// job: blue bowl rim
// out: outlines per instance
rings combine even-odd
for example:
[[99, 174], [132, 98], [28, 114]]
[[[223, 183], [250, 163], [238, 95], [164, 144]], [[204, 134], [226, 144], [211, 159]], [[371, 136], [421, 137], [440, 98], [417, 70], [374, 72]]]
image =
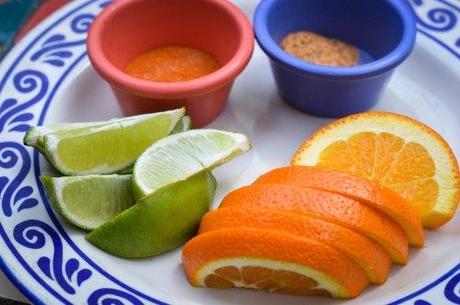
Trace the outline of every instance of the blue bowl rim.
[[415, 44], [416, 28], [416, 19], [413, 11], [409, 4], [404, 0], [383, 0], [393, 7], [399, 15], [403, 23], [403, 33], [402, 38], [398, 45], [390, 52], [383, 57], [368, 63], [350, 67], [335, 67], [319, 65], [307, 62], [293, 56], [284, 51], [273, 39], [269, 33], [266, 22], [268, 13], [273, 5], [280, 1], [287, 1], [285, 0], [262, 0], [257, 7], [254, 17], [254, 25], [255, 35], [259, 45], [266, 54], [274, 61], [295, 72], [302, 74], [309, 74], [316, 77], [334, 79], [358, 79], [367, 78], [379, 75], [394, 68], [404, 61], [411, 52]]

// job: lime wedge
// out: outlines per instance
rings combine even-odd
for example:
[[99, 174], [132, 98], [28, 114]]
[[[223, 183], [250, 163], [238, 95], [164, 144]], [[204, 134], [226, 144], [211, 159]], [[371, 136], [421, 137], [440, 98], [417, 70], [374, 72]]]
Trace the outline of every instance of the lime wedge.
[[[62, 131], [68, 132], [72, 131], [73, 136], [77, 133], [86, 131], [90, 125], [93, 129], [95, 125], [98, 126], [117, 120], [112, 118], [112, 120], [105, 122], [72, 123], [54, 124], [44, 126], [40, 126], [32, 127], [28, 130], [24, 138], [24, 144], [30, 146], [37, 148], [41, 153], [46, 154], [43, 145], [44, 136], [50, 134], [56, 134], [60, 135]], [[190, 116], [183, 116], [171, 132], [171, 134], [179, 133], [188, 130], [192, 128], [192, 122]], [[129, 167], [116, 172], [119, 174], [132, 174], [133, 168]], [[125, 118], [124, 120], [129, 119]], [[131, 120], [132, 117], [129, 118]]]
[[42, 126], [34, 126], [30, 128], [26, 133], [24, 139], [24, 144], [30, 146], [41, 148], [40, 146], [43, 145], [43, 140], [44, 136], [52, 134], [64, 136], [71, 133], [74, 135], [83, 133], [88, 132], [89, 127], [93, 128], [99, 126], [103, 126], [116, 121], [121, 122], [128, 122], [134, 120], [132, 119], [141, 118], [141, 116], [132, 116], [128, 117], [119, 119], [113, 119], [106, 121], [95, 122], [73, 123], [69, 123], [53, 124]]
[[191, 130], [180, 133], [161, 139], [148, 148], [139, 158], [135, 164], [133, 174], [133, 182], [136, 198], [141, 198], [156, 192], [158, 190], [169, 185], [186, 179], [203, 171], [210, 170], [240, 155], [250, 149], [250, 144], [248, 138], [242, 134], [235, 133], [211, 129], [202, 129], [198, 130]]
[[[43, 137], [46, 135], [51, 134], [62, 131], [67, 131], [71, 130], [73, 131], [80, 130], [84, 132], [88, 130], [88, 127], [100, 126], [111, 122], [118, 121], [130, 121], [139, 116], [132, 116], [127, 118], [117, 119], [112, 119], [108, 121], [102, 122], [73, 123], [52, 124], [44, 126], [34, 126], [30, 128], [26, 133], [24, 139], [24, 144], [30, 146], [40, 149], [43, 142]], [[173, 134], [185, 131], [191, 129], [192, 125], [191, 117], [185, 115], [176, 125], [171, 133]]]
[[87, 235], [86, 239], [102, 250], [114, 255], [126, 258], [141, 258], [156, 255], [176, 248], [192, 237], [196, 232], [201, 218], [209, 209], [213, 198], [216, 185], [215, 179], [210, 172], [206, 171], [185, 180], [174, 183], [150, 196], [145, 197], [132, 207], [118, 215]]
[[[170, 134], [185, 113], [184, 108], [172, 111], [143, 115], [97, 123], [89, 123], [85, 126], [79, 125], [75, 128], [64, 128], [39, 136], [35, 142], [51, 164], [63, 174], [68, 175], [109, 174], [118, 172], [132, 166], [141, 153], [147, 149], [151, 144]], [[30, 132], [27, 141], [33, 144], [37, 134], [36, 130]]]
[[92, 175], [87, 176], [59, 177], [49, 177], [43, 176], [40, 178], [45, 188], [47, 196], [58, 213], [69, 222], [79, 227], [87, 230], [91, 230], [98, 227], [134, 204], [134, 197], [132, 193], [131, 175], [106, 175], [104, 176]]

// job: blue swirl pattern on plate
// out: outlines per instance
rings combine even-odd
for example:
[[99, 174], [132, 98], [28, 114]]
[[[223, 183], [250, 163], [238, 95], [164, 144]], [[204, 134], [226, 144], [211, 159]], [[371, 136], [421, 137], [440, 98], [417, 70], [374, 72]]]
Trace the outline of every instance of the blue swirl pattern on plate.
[[[0, 186], [1, 208], [0, 236], [18, 262], [14, 265], [21, 266], [54, 300], [64, 304], [81, 304], [83, 299], [89, 305], [117, 305], [166, 304], [155, 297], [136, 290], [115, 277], [99, 266], [77, 247], [59, 223], [47, 201], [38, 179], [40, 172], [37, 152], [25, 147], [17, 141], [30, 126], [42, 124], [49, 106], [57, 90], [68, 75], [81, 61], [86, 59], [86, 33], [96, 14], [111, 2], [106, 0], [88, 0], [79, 5], [74, 4], [73, 9], [42, 32], [24, 49], [0, 81], [0, 93], [5, 86], [12, 86], [17, 94], [0, 98], [0, 134], [2, 138], [0, 145]], [[417, 15], [419, 33], [433, 40], [455, 56], [460, 59], [460, 2], [441, 0], [410, 0]], [[460, 304], [460, 263], [434, 282], [407, 296], [389, 304], [431, 305], [446, 304]], [[23, 286], [1, 258], [0, 266], [10, 278], [30, 300], [37, 304], [49, 304], [48, 300], [39, 299], [34, 292]], [[34, 69], [19, 70], [20, 63], [25, 63]], [[64, 25], [68, 30], [65, 35], [60, 30]], [[34, 113], [40, 113], [40, 117], [35, 117]]]
[[455, 56], [460, 59], [460, 6], [458, 2], [453, 1], [452, 3], [445, 0], [439, 0], [435, 1], [431, 0], [409, 0], [413, 5], [418, 21], [418, 32], [426, 36], [442, 46]]
[[[64, 304], [76, 304], [87, 298], [87, 304], [164, 304], [133, 289], [112, 277], [84, 255], [70, 239], [58, 222], [51, 209], [38, 182], [39, 173], [38, 154], [16, 142], [3, 140], [0, 144], [0, 188], [2, 217], [21, 220], [28, 219], [15, 224], [11, 233], [0, 222], [0, 234], [18, 261], [42, 287]], [[11, 82], [18, 96], [0, 99], [0, 134], [23, 133], [33, 124], [41, 125], [50, 102], [56, 91], [73, 68], [86, 57], [86, 34], [96, 14], [111, 2], [90, 0], [84, 3], [53, 24], [33, 41], [10, 68], [0, 82], [0, 90]], [[35, 219], [31, 213], [28, 217], [13, 217], [33, 208], [47, 211], [50, 219], [46, 221]], [[37, 252], [37, 261], [27, 261], [22, 254], [25, 248]], [[28, 60], [37, 69], [15, 70], [19, 62]], [[38, 304], [45, 303], [24, 287], [21, 287], [26, 296]], [[64, 35], [56, 28], [64, 23], [68, 25], [70, 35]], [[34, 117], [34, 107], [44, 108], [39, 118]], [[95, 273], [98, 277], [98, 287], [92, 288], [91, 282]], [[84, 288], [87, 297], [82, 297], [80, 288]], [[29, 181], [28, 176], [36, 177], [34, 181]], [[101, 286], [104, 280], [108, 282], [106, 286]], [[36, 197], [42, 197], [42, 202], [37, 201]], [[59, 69], [58, 73], [54, 70], [50, 73], [50, 69]], [[4, 271], [11, 276], [9, 269]], [[128, 292], [124, 288], [135, 292]]]

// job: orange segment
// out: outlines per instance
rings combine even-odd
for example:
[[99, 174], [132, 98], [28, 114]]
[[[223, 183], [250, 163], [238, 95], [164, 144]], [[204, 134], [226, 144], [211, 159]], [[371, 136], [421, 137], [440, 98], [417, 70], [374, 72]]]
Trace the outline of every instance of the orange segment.
[[284, 210], [301, 213], [343, 226], [362, 234], [380, 244], [389, 253], [394, 263], [403, 264], [407, 263], [408, 247], [408, 241], [407, 234], [403, 231], [399, 225], [386, 215], [359, 202], [340, 195], [316, 189], [280, 184], [256, 184], [238, 189], [228, 194], [223, 200], [220, 207], [233, 207], [260, 208]]
[[306, 216], [278, 210], [247, 208], [242, 207], [240, 208], [224, 208], [215, 210], [207, 213], [203, 218], [200, 227], [200, 234], [216, 230], [230, 228], [252, 228], [266, 230], [277, 230], [288, 234], [292, 234], [324, 243], [338, 250], [356, 262], [366, 273], [370, 279], [371, 283], [380, 284], [384, 283], [388, 275], [391, 264], [391, 259], [387, 252], [379, 245], [371, 240], [355, 232], [344, 227]]
[[319, 166], [348, 172], [374, 180], [395, 191], [408, 201], [418, 212], [422, 219], [423, 225], [428, 228], [436, 228], [448, 222], [453, 216], [460, 200], [460, 176], [457, 161], [450, 147], [442, 137], [429, 127], [411, 118], [397, 114], [381, 112], [369, 112], [349, 116], [336, 121], [320, 129], [307, 140], [298, 150], [291, 161], [292, 165], [298, 165]]
[[[347, 173], [317, 167], [297, 166], [291, 166], [273, 170], [259, 177], [254, 183], [259, 184], [263, 183], [276, 184], [289, 184], [304, 187], [316, 188], [340, 194], [359, 201], [379, 210], [391, 218], [396, 222], [406, 231], [411, 245], [420, 247], [424, 245], [424, 234], [421, 220], [415, 208], [395, 192], [365, 178]], [[416, 190], [416, 194], [425, 194]]]
[[204, 286], [218, 288], [226, 288], [239, 287], [303, 295], [329, 295], [336, 298], [351, 298], [357, 296], [369, 283], [367, 276], [357, 264], [339, 251], [325, 244], [293, 235], [275, 231], [244, 228], [231, 228], [202, 233], [185, 244], [182, 254], [182, 262], [189, 281], [193, 286]]

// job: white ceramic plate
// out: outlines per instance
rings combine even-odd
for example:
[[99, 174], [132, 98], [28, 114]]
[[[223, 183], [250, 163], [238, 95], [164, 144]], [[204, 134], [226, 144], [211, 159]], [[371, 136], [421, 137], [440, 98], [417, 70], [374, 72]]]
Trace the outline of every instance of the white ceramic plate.
[[[68, 225], [56, 216], [46, 200], [37, 176], [51, 171], [45, 161], [33, 150], [22, 145], [22, 137], [29, 126], [49, 123], [86, 121], [107, 119], [122, 115], [107, 85], [98, 77], [89, 65], [85, 44], [86, 32], [93, 18], [108, 2], [104, 0], [74, 1], [41, 24], [18, 45], [0, 65], [0, 265], [13, 283], [33, 302], [39, 304], [188, 304], [265, 304], [338, 304], [344, 302], [324, 298], [298, 297], [243, 290], [216, 290], [191, 287], [185, 279], [180, 262], [180, 249], [157, 257], [141, 260], [124, 260], [105, 254], [84, 240], [84, 233]], [[377, 109], [405, 113], [430, 125], [446, 138], [460, 157], [460, 0], [411, 0], [419, 19], [419, 33], [415, 50], [408, 60], [397, 70]], [[328, 121], [300, 113], [285, 105], [277, 96], [266, 57], [257, 48], [249, 66], [237, 81], [225, 112], [213, 123], [212, 127], [243, 132], [251, 137], [254, 149], [246, 155], [215, 171], [219, 184], [215, 205], [230, 190], [249, 183], [265, 171], [288, 163], [294, 151], [307, 136]], [[460, 304], [460, 215], [436, 232], [427, 232], [427, 242], [424, 250], [411, 250], [409, 264], [404, 267], [394, 267], [388, 282], [382, 286], [369, 288], [358, 298], [346, 304], [406, 304], [417, 305]], [[251, 18], [257, 1], [235, 0]]]

